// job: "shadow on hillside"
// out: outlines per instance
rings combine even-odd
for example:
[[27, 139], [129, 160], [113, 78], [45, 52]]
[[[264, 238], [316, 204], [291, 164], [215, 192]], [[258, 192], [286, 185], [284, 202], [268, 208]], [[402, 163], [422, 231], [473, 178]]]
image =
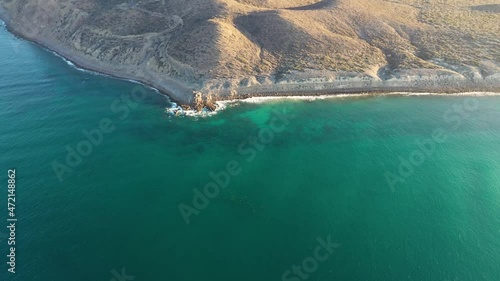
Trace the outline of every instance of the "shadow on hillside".
[[312, 4], [304, 6], [295, 7], [289, 8], [285, 8], [288, 10], [317, 10], [329, 7], [329, 6], [333, 6], [336, 2], [336, 0], [325, 0]]

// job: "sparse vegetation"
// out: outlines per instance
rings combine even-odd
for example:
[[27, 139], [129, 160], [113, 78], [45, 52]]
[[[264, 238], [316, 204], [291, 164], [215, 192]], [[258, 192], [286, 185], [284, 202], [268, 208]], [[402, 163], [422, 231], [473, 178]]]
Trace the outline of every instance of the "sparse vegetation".
[[[480, 73], [497, 73], [500, 68], [500, 19], [499, 6], [492, 0], [204, 0], [112, 0], [24, 0], [20, 1], [0, 0], [0, 4], [17, 20], [17, 25], [38, 28], [37, 36], [53, 39], [77, 51], [110, 64], [131, 68], [139, 68], [147, 64], [150, 71], [191, 81], [207, 79], [234, 79], [239, 81], [249, 77], [275, 77], [279, 80], [294, 72], [322, 71], [364, 73], [368, 71], [374, 76], [382, 66], [384, 74], [413, 69], [449, 69], [460, 72], [463, 65], [489, 69]], [[56, 3], [57, 9], [52, 9], [34, 23], [28, 15], [44, 10], [47, 2]]]

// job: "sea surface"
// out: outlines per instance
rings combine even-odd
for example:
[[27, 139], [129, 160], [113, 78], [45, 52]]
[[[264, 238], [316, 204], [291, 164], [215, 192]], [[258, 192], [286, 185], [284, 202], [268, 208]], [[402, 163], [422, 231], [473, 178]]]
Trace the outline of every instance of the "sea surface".
[[[60, 58], [36, 45], [16, 38], [1, 27], [0, 41], [0, 280], [39, 281], [298, 281], [302, 280], [323, 281], [401, 280], [427, 281], [500, 280], [500, 96], [365, 96], [311, 100], [274, 100], [261, 103], [247, 102], [232, 105], [210, 117], [170, 117], [164, 110], [172, 105], [167, 97], [134, 83], [78, 70]], [[16, 274], [7, 273], [7, 169], [16, 169]]]

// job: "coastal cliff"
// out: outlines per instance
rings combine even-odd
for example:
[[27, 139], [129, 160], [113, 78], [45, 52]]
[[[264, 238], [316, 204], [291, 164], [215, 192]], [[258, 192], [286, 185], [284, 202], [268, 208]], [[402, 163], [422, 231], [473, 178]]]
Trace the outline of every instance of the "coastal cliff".
[[0, 15], [11, 31], [26, 39], [36, 42], [56, 52], [82, 67], [123, 78], [136, 80], [152, 86], [167, 94], [175, 101], [197, 108], [205, 106], [213, 108], [215, 101], [255, 96], [278, 95], [304, 95], [382, 91], [421, 91], [450, 92], [500, 89], [500, 5], [491, 0], [323, 0], [141, 0], [131, 1], [109, 0], [0, 0]]

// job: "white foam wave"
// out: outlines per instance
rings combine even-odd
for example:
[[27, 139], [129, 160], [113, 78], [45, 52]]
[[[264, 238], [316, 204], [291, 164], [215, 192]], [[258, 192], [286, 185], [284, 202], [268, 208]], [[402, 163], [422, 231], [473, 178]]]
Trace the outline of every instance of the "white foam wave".
[[215, 111], [211, 111], [205, 108], [200, 112], [191, 109], [187, 110], [184, 109], [176, 103], [172, 101], [172, 104], [170, 108], [166, 108], [165, 111], [169, 116], [176, 117], [201, 117], [203, 118], [215, 115], [216, 114], [222, 109], [219, 108]]
[[104, 73], [82, 68], [78, 66], [68, 59], [54, 51], [47, 49], [48, 50], [53, 54], [58, 57], [62, 59], [66, 64], [75, 69], [79, 71], [94, 75], [108, 77], [108, 78], [117, 79], [130, 82], [141, 85], [144, 87], [152, 90], [158, 94], [162, 93], [156, 88], [136, 80], [118, 77], [117, 77]]
[[494, 92], [474, 92], [452, 93], [426, 93], [404, 92], [393, 92], [389, 93], [370, 93], [348, 94], [323, 95], [305, 96], [279, 96], [257, 97], [253, 97], [245, 99], [220, 101], [216, 102], [218, 108], [214, 111], [209, 111], [208, 109], [204, 109], [201, 113], [194, 110], [184, 110], [174, 102], [171, 108], [167, 108], [166, 112], [173, 116], [204, 117], [209, 117], [214, 115], [221, 111], [222, 111], [229, 107], [236, 106], [242, 103], [261, 104], [276, 101], [296, 100], [299, 101], [309, 101], [331, 99], [340, 99], [379, 96], [449, 96], [472, 96], [476, 97], [491, 96], [500, 96], [500, 93]]
[[238, 102], [258, 104], [263, 103], [280, 100], [305, 100], [309, 101], [329, 99], [334, 99], [355, 98], [359, 97], [392, 96], [500, 96], [500, 93], [492, 92], [474, 92], [452, 93], [427, 93], [405, 92], [392, 92], [388, 93], [370, 93], [348, 94], [317, 95], [305, 96], [280, 96], [258, 97], [253, 97], [245, 99], [233, 101], [227, 101], [230, 103]]

